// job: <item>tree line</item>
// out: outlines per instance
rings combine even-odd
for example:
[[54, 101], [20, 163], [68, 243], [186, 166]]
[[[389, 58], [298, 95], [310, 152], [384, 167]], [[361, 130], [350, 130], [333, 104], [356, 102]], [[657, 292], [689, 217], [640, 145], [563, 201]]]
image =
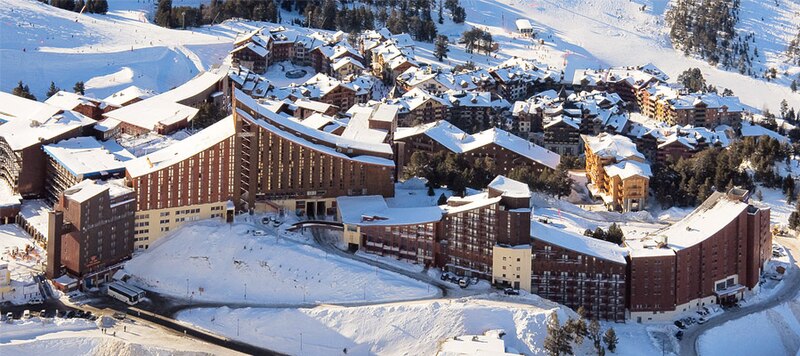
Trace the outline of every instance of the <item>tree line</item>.
[[108, 11], [108, 2], [105, 0], [90, 0], [86, 1], [82, 0], [39, 0], [40, 2], [48, 4], [52, 6], [71, 11], [78, 12], [82, 12], [104, 14]]
[[[785, 179], [775, 173], [775, 162], [788, 161], [792, 150], [790, 146], [768, 137], [753, 138], [748, 137], [734, 143], [727, 149], [712, 147], [699, 152], [689, 159], [669, 159], [662, 163], [653, 164], [653, 176], [650, 182], [650, 188], [657, 201], [664, 207], [678, 206], [682, 207], [697, 206], [715, 191], [725, 192], [737, 185], [753, 191], [756, 181], [769, 188], [782, 188]], [[745, 170], [740, 168], [747, 160], [753, 172], [752, 176]]]
[[280, 10], [301, 14], [304, 18], [293, 20], [295, 25], [328, 30], [338, 30], [349, 33], [357, 33], [375, 28], [379, 25], [384, 26], [394, 34], [408, 33], [418, 41], [433, 42], [437, 37], [437, 29], [433, 15], [436, 11], [438, 23], [443, 23], [444, 9], [449, 9], [453, 22], [462, 23], [466, 18], [466, 12], [457, 0], [364, 0], [360, 1], [342, 0], [296, 0], [211, 0], [210, 4], [197, 7], [182, 6], [173, 8], [172, 0], [159, 0], [154, 21], [160, 26], [172, 28], [183, 27], [193, 27], [221, 22], [228, 19], [237, 18], [259, 21], [280, 22], [281, 18]]

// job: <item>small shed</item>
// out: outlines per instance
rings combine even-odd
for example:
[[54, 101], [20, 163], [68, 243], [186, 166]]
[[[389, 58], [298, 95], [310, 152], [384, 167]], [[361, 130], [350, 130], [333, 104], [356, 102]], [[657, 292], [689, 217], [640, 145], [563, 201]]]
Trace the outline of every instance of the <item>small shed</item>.
[[533, 33], [533, 27], [528, 19], [519, 19], [515, 22], [517, 30], [520, 34], [521, 34], [526, 37], [531, 37]]

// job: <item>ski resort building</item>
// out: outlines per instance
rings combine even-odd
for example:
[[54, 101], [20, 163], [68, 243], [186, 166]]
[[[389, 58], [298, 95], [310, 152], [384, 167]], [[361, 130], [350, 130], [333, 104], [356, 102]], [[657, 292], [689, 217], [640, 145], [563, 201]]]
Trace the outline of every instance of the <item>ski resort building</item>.
[[545, 221], [532, 221], [530, 234], [533, 242], [532, 259], [531, 293], [563, 304], [575, 310], [583, 306], [590, 318], [594, 318], [617, 321], [624, 321], [626, 317], [626, 299], [627, 261], [628, 251], [613, 243], [569, 232], [561, 228], [549, 224]]
[[56, 202], [63, 191], [87, 179], [97, 179], [106, 180], [114, 178], [121, 178], [125, 176], [125, 162], [132, 160], [134, 156], [113, 140], [102, 142], [92, 137], [83, 136], [64, 140], [54, 144], [44, 146], [43, 150], [48, 156], [45, 181], [45, 198], [51, 203]]
[[638, 152], [636, 146], [629, 138], [619, 135], [603, 133], [597, 136], [581, 135], [585, 143], [586, 165], [586, 170], [590, 183], [588, 187], [593, 196], [601, 198], [609, 209], [624, 211], [638, 211], [644, 209], [648, 193], [649, 180], [652, 175], [649, 164], [646, 163], [644, 155]]
[[89, 134], [95, 121], [75, 111], [64, 110], [49, 104], [23, 98], [0, 91], [0, 122], [4, 122], [0, 127], [0, 177], [10, 188], [12, 194], [20, 195], [24, 198], [39, 197], [44, 194], [47, 159], [42, 146], [70, 138]]
[[712, 129], [720, 125], [727, 125], [733, 127], [740, 127], [744, 107], [736, 96], [722, 96], [715, 93], [689, 93], [684, 89], [678, 89], [663, 85], [657, 85], [641, 91], [642, 112], [647, 116], [672, 125], [703, 127]]
[[515, 167], [526, 166], [537, 172], [547, 169], [555, 170], [560, 162], [560, 155], [503, 130], [494, 128], [472, 135], [468, 134], [444, 120], [409, 128], [399, 128], [395, 134], [394, 139], [397, 156], [397, 166], [401, 172], [415, 151], [433, 153], [444, 151], [462, 155], [473, 163], [476, 159], [487, 158], [493, 161], [495, 169], [492, 173], [496, 175], [508, 174]]
[[136, 249], [146, 249], [156, 240], [181, 226], [186, 222], [213, 218], [226, 219], [228, 215], [233, 213], [230, 202], [235, 194], [235, 125], [233, 116], [229, 116], [197, 133], [165, 148], [127, 162], [126, 167], [126, 179], [128, 186], [136, 191], [135, 241]]
[[136, 212], [136, 194], [120, 180], [100, 181], [86, 179], [61, 192], [53, 211], [48, 214], [47, 263], [46, 275], [51, 279], [61, 276], [64, 272], [76, 279], [83, 288], [90, 288], [100, 283], [110, 281], [113, 274], [120, 267], [119, 263], [131, 257], [134, 247], [134, 216]]
[[727, 193], [715, 192], [686, 218], [664, 229], [655, 232], [640, 240], [631, 240], [626, 242], [630, 251], [630, 261], [628, 301], [631, 319], [641, 322], [671, 320], [678, 314], [715, 304], [727, 305], [739, 301], [750, 292], [758, 288], [762, 269], [772, 254], [772, 237], [769, 226], [770, 210], [749, 204], [749, 192], [735, 188]]
[[167, 92], [144, 99], [115, 110], [103, 114], [107, 119], [111, 119], [119, 122], [119, 132], [134, 135], [145, 134], [149, 132], [155, 132], [161, 134], [168, 134], [189, 126], [191, 121], [197, 114], [199, 105], [205, 102], [223, 103], [218, 101], [221, 96], [216, 93], [226, 92], [228, 71], [228, 67], [221, 67], [200, 74], [187, 82]]
[[388, 197], [394, 196], [394, 177], [395, 167], [391, 145], [380, 142], [356, 140], [311, 128], [286, 114], [276, 114], [239, 90], [234, 91], [234, 116], [236, 123], [236, 146], [237, 156], [235, 166], [237, 179], [236, 204], [244, 208], [262, 211], [279, 209], [305, 215], [334, 215], [336, 210], [336, 196], [377, 195]]

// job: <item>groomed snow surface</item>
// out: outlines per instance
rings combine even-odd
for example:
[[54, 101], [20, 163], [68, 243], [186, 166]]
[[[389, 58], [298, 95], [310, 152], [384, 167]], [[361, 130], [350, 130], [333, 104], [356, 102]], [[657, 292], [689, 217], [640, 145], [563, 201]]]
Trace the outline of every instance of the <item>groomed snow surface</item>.
[[126, 356], [159, 355], [228, 355], [237, 354], [229, 350], [212, 345], [157, 327], [135, 323], [129, 320], [108, 325], [105, 335], [95, 323], [84, 319], [39, 318], [35, 317], [28, 320], [15, 320], [13, 324], [0, 323], [0, 355], [6, 356], [49, 355], [103, 355]]
[[542, 354], [546, 328], [547, 315], [558, 310], [560, 320], [565, 320], [572, 312], [544, 301], [529, 306], [472, 298], [456, 300], [438, 300], [359, 307], [344, 307], [322, 306], [310, 309], [258, 309], [254, 308], [236, 309], [225, 308], [188, 310], [179, 314], [177, 319], [223, 335], [277, 351], [295, 355], [326, 355], [341, 354], [345, 347], [348, 355], [434, 355], [440, 342], [448, 338], [468, 334], [483, 334], [486, 330], [503, 329], [507, 334], [504, 338], [507, 346], [528, 354]]
[[705, 356], [769, 355], [773, 356], [786, 355], [795, 355], [800, 347], [800, 299], [795, 299], [791, 301], [759, 313], [749, 315], [726, 323], [718, 327], [713, 328], [700, 336], [698, 342], [698, 353]]
[[438, 289], [418, 281], [338, 256], [330, 255], [318, 248], [271, 236], [254, 236], [247, 231], [256, 229], [255, 225], [244, 223], [230, 225], [213, 221], [201, 221], [182, 228], [151, 246], [149, 250], [136, 256], [126, 264], [125, 270], [133, 276], [132, 282], [146, 289], [169, 295], [193, 300], [231, 303], [270, 304], [353, 303], [399, 301], [434, 297], [439, 293]]

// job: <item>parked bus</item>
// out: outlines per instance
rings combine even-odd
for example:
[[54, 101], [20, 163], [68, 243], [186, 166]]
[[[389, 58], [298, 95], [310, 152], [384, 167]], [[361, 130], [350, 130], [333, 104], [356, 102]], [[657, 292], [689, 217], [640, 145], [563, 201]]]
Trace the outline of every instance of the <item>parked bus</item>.
[[113, 282], [108, 285], [108, 295], [114, 298], [126, 303], [130, 305], [134, 305], [138, 303], [140, 299], [144, 297], [145, 291], [137, 287], [120, 282]]

